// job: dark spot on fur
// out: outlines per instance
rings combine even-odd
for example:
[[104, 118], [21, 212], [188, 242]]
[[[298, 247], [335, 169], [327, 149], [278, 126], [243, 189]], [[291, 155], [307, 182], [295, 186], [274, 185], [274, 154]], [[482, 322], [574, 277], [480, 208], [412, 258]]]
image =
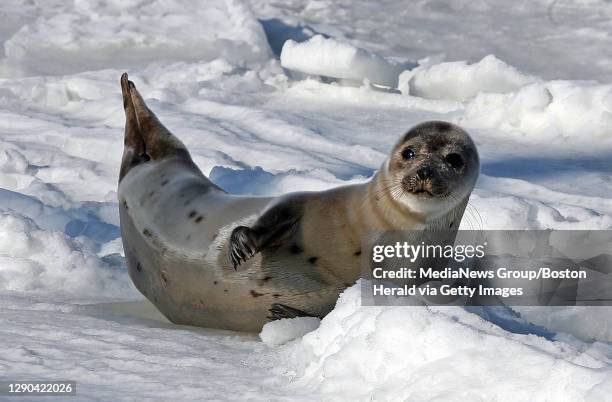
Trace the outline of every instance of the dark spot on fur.
[[201, 215], [199, 216], [195, 219], [196, 224], [197, 223], [198, 223], [202, 221], [203, 220], [203, 216]]
[[127, 202], [127, 201], [124, 200], [123, 203], [124, 208], [127, 210], [129, 209]]
[[192, 218], [198, 213], [194, 210], [192, 210], [188, 215], [189, 218]]
[[147, 228], [146, 227], [143, 231], [143, 235], [150, 238], [151, 236], [152, 238], [152, 232]]
[[205, 305], [204, 301], [201, 299], [199, 299], [199, 303], [203, 306]]
[[188, 242], [191, 238], [191, 234], [189, 234], [186, 236], [186, 240], [188, 240]]
[[213, 284], [216, 285], [218, 284], [218, 281], [214, 281]]
[[259, 279], [258, 282], [259, 285], [262, 286], [268, 281], [272, 279], [272, 277], [270, 276], [266, 276], [264, 277]]
[[142, 272], [142, 265], [138, 262], [136, 265], [136, 269], [138, 272]]
[[184, 202], [184, 206], [188, 206], [191, 202], [191, 200], [188, 200]]
[[159, 301], [157, 296], [155, 296], [154, 299], [155, 303], [158, 303]]
[[211, 240], [212, 241], [214, 241], [217, 237], [218, 234], [216, 233], [212, 235]]
[[254, 291], [256, 290], [251, 290], [250, 292], [251, 296], [255, 298], [258, 297], [262, 296], [265, 294]]
[[302, 249], [296, 244], [292, 244], [289, 249], [292, 254], [298, 254], [302, 252]]
[[354, 255], [356, 256], [360, 256], [362, 252], [363, 251], [359, 250], [355, 252]]
[[312, 257], [308, 258], [308, 260], [309, 263], [314, 265], [318, 259], [318, 257]]
[[164, 284], [164, 286], [167, 286], [168, 284], [168, 275], [166, 271], [161, 271], [160, 276]]
[[164, 180], [161, 182], [161, 186], [166, 186], [164, 185], [168, 184], [169, 180]]
[[155, 190], [154, 190], [149, 193], [149, 197], [151, 197], [155, 194]]
[[351, 286], [351, 284], [349, 283], [344, 283], [344, 286], [347, 288]]
[[274, 298], [278, 298], [282, 295], [278, 293], [274, 293], [273, 296]]
[[224, 292], [228, 292], [228, 289], [224, 289]]
[[450, 228], [452, 228], [454, 225], [454, 221], [451, 221], [449, 227]]

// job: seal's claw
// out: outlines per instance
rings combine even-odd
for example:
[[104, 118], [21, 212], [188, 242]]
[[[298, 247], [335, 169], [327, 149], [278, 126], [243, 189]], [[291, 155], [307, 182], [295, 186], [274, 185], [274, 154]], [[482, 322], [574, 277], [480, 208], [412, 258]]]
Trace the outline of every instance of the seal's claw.
[[243, 262], [244, 262], [251, 258], [257, 251], [252, 231], [249, 227], [243, 226], [239, 226], [234, 229], [229, 240], [229, 259], [235, 270]]
[[268, 311], [270, 312], [267, 318], [271, 321], [277, 320], [285, 318], [308, 317], [316, 317], [315, 315], [307, 313], [303, 311], [283, 304], [277, 303], [273, 303]]

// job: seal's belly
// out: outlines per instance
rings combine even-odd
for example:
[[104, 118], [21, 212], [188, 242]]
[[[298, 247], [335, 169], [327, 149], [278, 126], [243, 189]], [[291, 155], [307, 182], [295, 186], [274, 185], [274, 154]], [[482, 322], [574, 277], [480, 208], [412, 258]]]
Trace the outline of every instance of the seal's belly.
[[[266, 266], [261, 266], [261, 259], [255, 259], [237, 272], [232, 267], [216, 265], [207, 258], [197, 259], [170, 252], [163, 245], [159, 247], [141, 234], [126, 213], [121, 211], [121, 224], [125, 253], [130, 275], [137, 288], [173, 323], [247, 331], [259, 331], [267, 321], [268, 311], [273, 303], [280, 303], [322, 315], [330, 311], [341, 290], [338, 286], [331, 286], [312, 277], [303, 276], [300, 269], [283, 270], [285, 263], [292, 263], [282, 259], [268, 260]], [[273, 278], [269, 272], [275, 272]]]
[[259, 331], [267, 320], [268, 311], [273, 303], [280, 303], [317, 314], [325, 315], [332, 308], [342, 287], [330, 284], [321, 278], [307, 261], [297, 261], [285, 250], [259, 254], [238, 270], [230, 266], [227, 256], [227, 240], [230, 232], [237, 225], [250, 223], [269, 202], [269, 198], [252, 198], [231, 196], [219, 191], [202, 176], [185, 171], [184, 165], [158, 164], [130, 172], [121, 183], [119, 194], [121, 227], [125, 253], [130, 275], [137, 288], [160, 309], [165, 316], [174, 323], [248, 331]]

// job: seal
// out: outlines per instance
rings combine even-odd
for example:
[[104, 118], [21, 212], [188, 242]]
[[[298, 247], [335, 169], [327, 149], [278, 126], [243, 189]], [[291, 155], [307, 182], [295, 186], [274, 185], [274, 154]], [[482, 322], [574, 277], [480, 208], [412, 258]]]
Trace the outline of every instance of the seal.
[[123, 74], [121, 84], [126, 119], [124, 152], [120, 172], [118, 192], [122, 239], [130, 276], [137, 288], [173, 323], [246, 331], [259, 331], [268, 320], [296, 316], [324, 316], [333, 308], [339, 294], [360, 277], [361, 238], [372, 230], [416, 230], [457, 228], [479, 172], [479, 160], [475, 145], [466, 132], [455, 125], [439, 121], [422, 123], [409, 130], [393, 148], [389, 158], [368, 182], [317, 192], [296, 192], [277, 197], [248, 197], [229, 194], [207, 178], [193, 162], [184, 144], [164, 127], [147, 106], [131, 81]]

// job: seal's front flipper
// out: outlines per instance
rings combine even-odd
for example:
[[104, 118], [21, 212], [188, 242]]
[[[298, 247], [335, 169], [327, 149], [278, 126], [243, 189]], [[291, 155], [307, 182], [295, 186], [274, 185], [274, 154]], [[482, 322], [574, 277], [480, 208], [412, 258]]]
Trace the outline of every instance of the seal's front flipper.
[[250, 228], [245, 226], [239, 226], [232, 231], [229, 242], [229, 256], [232, 266], [236, 269], [243, 262], [251, 258], [255, 253], [259, 251], [257, 246], [258, 238]]
[[274, 206], [264, 213], [255, 223], [252, 227], [239, 226], [234, 229], [229, 239], [228, 249], [230, 261], [234, 269], [257, 253], [262, 251], [267, 248], [280, 246], [294, 233], [296, 226], [302, 215], [303, 203], [298, 199], [288, 199], [283, 202]]
[[287, 306], [287, 305], [277, 303], [273, 303], [269, 310], [269, 314], [267, 318], [272, 321], [281, 319], [285, 318], [308, 317], [315, 317], [322, 318], [315, 315], [307, 313], [301, 310]]

